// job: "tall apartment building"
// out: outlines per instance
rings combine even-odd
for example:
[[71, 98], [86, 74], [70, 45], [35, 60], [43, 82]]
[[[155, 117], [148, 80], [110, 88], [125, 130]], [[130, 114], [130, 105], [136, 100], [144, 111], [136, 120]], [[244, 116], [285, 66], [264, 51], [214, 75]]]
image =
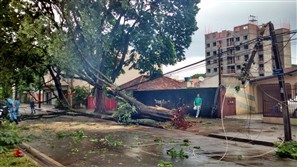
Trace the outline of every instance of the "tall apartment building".
[[[260, 26], [253, 23], [247, 23], [249, 24], [240, 25], [233, 28], [233, 31], [225, 30], [221, 32], [216, 32], [205, 34], [205, 50], [206, 58], [212, 57], [206, 61], [206, 77], [217, 75], [219, 70], [218, 63], [218, 50], [220, 47], [222, 51], [221, 60], [221, 74], [225, 74], [240, 75], [243, 64], [247, 62], [252, 52], [255, 43], [245, 45], [245, 43], [251, 40], [256, 38], [259, 34]], [[273, 74], [273, 64], [271, 46], [271, 40], [267, 40], [262, 42], [259, 51], [255, 54], [254, 62], [250, 70], [251, 76], [257, 77], [262, 76], [268, 76]], [[291, 47], [289, 39], [290, 38], [289, 34], [290, 30], [285, 28], [277, 29], [276, 28], [275, 32], [277, 36], [278, 45], [282, 62], [284, 68], [288, 68], [291, 67]], [[270, 29], [266, 28], [264, 36], [269, 34], [269, 30]]]

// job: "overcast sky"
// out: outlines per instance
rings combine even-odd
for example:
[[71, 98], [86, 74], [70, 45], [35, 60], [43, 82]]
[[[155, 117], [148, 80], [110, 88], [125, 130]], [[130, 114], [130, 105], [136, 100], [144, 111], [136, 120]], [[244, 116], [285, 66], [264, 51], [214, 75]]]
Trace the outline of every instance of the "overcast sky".
[[[296, 30], [297, 28], [296, 22], [297, 12], [297, 0], [203, 0], [197, 5], [200, 9], [196, 17], [199, 29], [197, 30], [192, 38], [192, 43], [188, 50], [186, 50], [186, 61], [181, 62], [174, 66], [164, 67], [164, 73], [204, 59], [205, 57], [205, 49], [204, 34], [212, 32], [219, 32], [223, 30], [233, 30], [233, 27], [236, 26], [248, 23], [248, 21], [250, 15], [256, 16], [259, 25], [266, 23], [270, 21], [273, 23], [275, 28], [286, 27], [290, 26], [291, 30]], [[175, 74], [181, 77], [183, 77], [197, 73], [205, 73], [205, 68], [201, 66], [200, 68], [196, 68]], [[297, 57], [296, 55], [297, 51], [296, 40], [291, 42], [292, 59], [292, 63], [297, 64]], [[297, 33], [293, 38], [297, 38]]]

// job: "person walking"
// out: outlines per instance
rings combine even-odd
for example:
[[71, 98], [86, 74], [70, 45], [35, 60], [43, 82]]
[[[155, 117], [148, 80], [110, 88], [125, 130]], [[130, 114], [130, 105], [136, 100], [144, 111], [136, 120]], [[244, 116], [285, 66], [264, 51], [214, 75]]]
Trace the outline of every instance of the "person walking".
[[20, 102], [19, 97], [16, 97], [14, 101], [15, 106], [15, 110], [16, 116], [19, 116], [19, 110]]
[[35, 114], [36, 112], [35, 111], [35, 107], [34, 100], [31, 100], [30, 105], [31, 110], [31, 114]]
[[10, 122], [14, 122], [13, 121], [17, 124], [18, 124], [18, 122], [15, 111], [16, 110], [14, 102], [11, 98], [5, 97], [5, 98], [9, 111]]
[[201, 110], [202, 102], [202, 97], [201, 99], [199, 94], [197, 94], [197, 96], [194, 100], [194, 110], [198, 111], [196, 113], [196, 118], [198, 118]]

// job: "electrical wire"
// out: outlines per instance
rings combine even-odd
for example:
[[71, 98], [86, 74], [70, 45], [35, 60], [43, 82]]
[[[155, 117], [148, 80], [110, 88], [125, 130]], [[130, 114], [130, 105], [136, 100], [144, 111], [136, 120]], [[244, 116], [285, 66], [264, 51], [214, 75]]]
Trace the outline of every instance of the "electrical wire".
[[[226, 131], [224, 126], [223, 115], [223, 109], [224, 105], [225, 95], [224, 96], [220, 109], [221, 107], [221, 120], [224, 133], [226, 142], [227, 143], [226, 145], [225, 152], [221, 158], [218, 160], [220, 161], [226, 156], [228, 149], [229, 144], [228, 142], [228, 138], [226, 134]], [[251, 157], [249, 158], [256, 157], [260, 157], [275, 151], [275, 149], [273, 149], [261, 154], [252, 156], [242, 156], [245, 157]], [[281, 50], [283, 50], [287, 45], [290, 40], [295, 34], [292, 36], [291, 36], [287, 43], [283, 46]], [[250, 117], [248, 123], [248, 130], [250, 127], [251, 113], [251, 109], [250, 112]], [[262, 132], [263, 128], [263, 123], [262, 125], [261, 132], [255, 137], [258, 138]], [[245, 87], [244, 90], [244, 91], [246, 102], [248, 101], [248, 100], [246, 96], [247, 95], [245, 91]], [[226, 94], [227, 93], [230, 86], [231, 85], [229, 85], [226, 90]], [[282, 144], [284, 141], [283, 139]], [[265, 91], [264, 93], [266, 93]]]
[[[219, 160], [219, 161], [223, 160], [223, 159], [226, 155], [228, 151], [229, 146], [229, 142], [226, 132], [224, 124], [224, 120], [223, 122], [224, 118], [223, 119], [224, 114], [223, 112], [224, 110], [223, 111], [224, 107], [223, 103], [224, 105], [226, 95], [224, 95], [223, 98], [220, 109], [221, 109], [220, 114], [221, 112], [221, 122], [223, 130], [225, 137], [226, 145], [225, 149], [225, 153], [223, 155]], [[227, 89], [228, 90], [230, 86], [228, 86], [226, 90], [227, 93]]]
[[[217, 59], [217, 55], [212, 55], [214, 56], [208, 56], [204, 59], [200, 61], [193, 63], [177, 69], [175, 70], [173, 70], [162, 75], [164, 76], [168, 75], [172, 73], [176, 73], [181, 70], [184, 70], [185, 69], [201, 63], [208, 60], [212, 60], [211, 59], [216, 57]], [[240, 47], [240, 46], [249, 45], [256, 42], [259, 38], [258, 37], [247, 41], [243, 43], [241, 43], [238, 45], [234, 45], [233, 48]], [[126, 87], [122, 89], [120, 89], [120, 91], [126, 89], [139, 85], [143, 83], [148, 82], [154, 79], [148, 79], [148, 80], [141, 82], [135, 84], [128, 87]], [[292, 30], [294, 31], [290, 31], [289, 33], [285, 32], [284, 33], [276, 34], [277, 35], [281, 35], [285, 36], [282, 34], [295, 34], [297, 33], [296, 30]], [[227, 51], [223, 51], [221, 54], [227, 53]], [[156, 79], [162, 77], [161, 75], [160, 77], [153, 78]], [[268, 44], [267, 46], [268, 46], [272, 44]], [[268, 37], [267, 35], [266, 37]]]

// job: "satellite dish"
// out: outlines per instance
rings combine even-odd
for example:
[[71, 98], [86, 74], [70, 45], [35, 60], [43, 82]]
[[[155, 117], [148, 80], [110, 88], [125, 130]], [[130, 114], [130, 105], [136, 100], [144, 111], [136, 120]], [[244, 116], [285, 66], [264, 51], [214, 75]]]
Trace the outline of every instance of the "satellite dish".
[[199, 79], [199, 81], [204, 81], [205, 78], [201, 76], [197, 79]]

